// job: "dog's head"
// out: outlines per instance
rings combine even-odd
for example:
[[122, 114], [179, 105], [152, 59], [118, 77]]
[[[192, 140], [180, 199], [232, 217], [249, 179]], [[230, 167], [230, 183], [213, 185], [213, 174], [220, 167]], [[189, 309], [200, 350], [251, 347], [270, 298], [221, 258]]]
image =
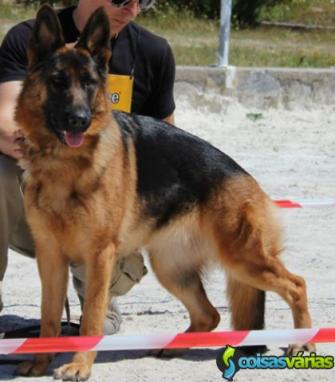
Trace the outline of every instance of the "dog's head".
[[22, 128], [24, 133], [32, 143], [39, 146], [60, 144], [72, 147], [80, 147], [84, 142], [86, 137], [96, 135], [103, 124], [103, 120], [109, 113], [109, 105], [106, 95], [105, 86], [110, 56], [110, 33], [109, 20], [101, 7], [95, 11], [88, 21], [78, 41], [73, 48], [69, 48], [65, 44], [60, 24], [57, 15], [51, 7], [44, 5], [38, 12], [32, 35], [28, 52], [28, 72], [18, 102], [16, 112], [16, 120]]

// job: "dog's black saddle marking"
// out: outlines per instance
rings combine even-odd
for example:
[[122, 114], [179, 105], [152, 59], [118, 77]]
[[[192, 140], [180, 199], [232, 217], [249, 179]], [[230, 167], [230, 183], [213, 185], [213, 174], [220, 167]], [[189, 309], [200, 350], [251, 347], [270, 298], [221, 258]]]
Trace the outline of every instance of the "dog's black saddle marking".
[[155, 219], [157, 228], [164, 226], [175, 216], [186, 212], [196, 203], [206, 202], [213, 191], [223, 184], [225, 179], [238, 175], [249, 175], [234, 160], [207, 142], [193, 135], [160, 120], [149, 117], [135, 115], [118, 112], [113, 113], [120, 127], [125, 146], [129, 145], [129, 139], [133, 140], [136, 149], [138, 176], [137, 190], [146, 207], [144, 212], [147, 216]]

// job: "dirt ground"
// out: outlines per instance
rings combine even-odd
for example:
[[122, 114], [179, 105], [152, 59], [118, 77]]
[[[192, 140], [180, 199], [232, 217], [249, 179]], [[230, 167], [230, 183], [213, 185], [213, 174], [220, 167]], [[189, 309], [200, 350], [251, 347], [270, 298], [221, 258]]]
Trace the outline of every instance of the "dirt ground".
[[[272, 198], [302, 199], [316, 199], [333, 197], [335, 188], [335, 107], [309, 109], [301, 108], [293, 110], [253, 110], [247, 109], [231, 100], [210, 94], [202, 100], [202, 105], [191, 104], [180, 95], [177, 100], [176, 125], [208, 140], [234, 158], [255, 177]], [[334, 293], [335, 267], [334, 247], [335, 206], [331, 207], [284, 210], [280, 212], [285, 232], [285, 248], [283, 258], [289, 270], [305, 277], [308, 287], [310, 309], [314, 327], [332, 327], [335, 321], [335, 297]], [[104, 352], [99, 354], [90, 381], [179, 381], [202, 382], [223, 380], [215, 361], [217, 349], [192, 349], [179, 359], [165, 360], [148, 357], [145, 351]], [[141, 283], [119, 301], [123, 317], [122, 334], [181, 332], [188, 326], [186, 310], [158, 284], [151, 271]], [[8, 330], [36, 323], [39, 316], [40, 287], [35, 262], [11, 252], [9, 266], [4, 285], [5, 308], [0, 317], [0, 330]], [[244, 370], [237, 373], [234, 380], [239, 382], [256, 381], [334, 381], [334, 370]], [[218, 330], [226, 330], [229, 326], [229, 315], [225, 293], [224, 274], [214, 270], [206, 279], [206, 288], [211, 300], [221, 313], [221, 322]], [[277, 295], [271, 293], [267, 294], [266, 325], [269, 329], [292, 328], [292, 315], [287, 306]], [[16, 357], [0, 357], [8, 363], [0, 363], [0, 380], [31, 381], [27, 378], [13, 377]], [[80, 315], [79, 304], [71, 286], [70, 291], [71, 314], [75, 321]], [[335, 344], [322, 344], [317, 347], [318, 354], [335, 356]], [[69, 354], [56, 357], [50, 369], [68, 360]], [[272, 345], [266, 355], [280, 355], [284, 351]], [[49, 381], [52, 377], [46, 376], [33, 381]], [[215, 100], [215, 113], [211, 106]]]

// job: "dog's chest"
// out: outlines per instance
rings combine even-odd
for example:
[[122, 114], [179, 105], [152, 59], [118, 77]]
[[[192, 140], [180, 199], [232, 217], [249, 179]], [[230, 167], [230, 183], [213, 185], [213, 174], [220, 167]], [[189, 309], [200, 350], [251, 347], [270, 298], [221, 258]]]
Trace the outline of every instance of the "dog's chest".
[[55, 238], [63, 247], [67, 247], [67, 252], [71, 252], [75, 254], [90, 246], [90, 242], [93, 238], [90, 232], [94, 231], [99, 226], [101, 231], [106, 225], [106, 217], [103, 210], [96, 207], [95, 202], [96, 198], [88, 193], [80, 193], [73, 184], [68, 184], [60, 179], [55, 182], [44, 181], [40, 179], [28, 182], [25, 192], [25, 201], [28, 221], [35, 237], [41, 234], [50, 236]]
[[30, 213], [28, 213], [28, 218], [33, 234], [35, 240], [48, 238], [51, 242], [55, 242], [60, 252], [64, 254], [72, 263], [80, 263], [85, 262], [85, 257], [94, 252], [99, 244], [103, 245], [104, 240], [110, 236], [105, 217], [95, 213], [93, 206], [86, 202], [84, 198], [79, 201], [77, 196], [65, 193], [63, 189], [57, 190], [59, 193], [56, 197], [52, 197], [52, 195], [45, 190], [40, 192], [36, 206], [32, 208]]
[[83, 207], [85, 207], [85, 195], [80, 195], [73, 186], [64, 183], [60, 181], [56, 182], [36, 182], [33, 187], [31, 196], [34, 201], [34, 204], [41, 214], [48, 216], [51, 218], [59, 217], [57, 218], [68, 218], [72, 217], [72, 219], [79, 215], [82, 215], [83, 211]]

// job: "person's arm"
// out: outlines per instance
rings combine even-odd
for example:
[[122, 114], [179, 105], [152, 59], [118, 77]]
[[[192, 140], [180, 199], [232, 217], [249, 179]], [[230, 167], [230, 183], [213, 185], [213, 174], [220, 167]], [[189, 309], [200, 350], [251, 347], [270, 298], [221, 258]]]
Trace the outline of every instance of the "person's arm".
[[29, 44], [33, 23], [32, 21], [26, 21], [16, 25], [7, 33], [2, 42], [0, 48], [0, 152], [16, 159], [21, 158], [21, 153], [20, 146], [18, 141], [21, 136], [20, 130], [14, 120], [14, 116], [17, 98], [22, 86], [22, 81], [25, 79], [28, 62], [27, 57], [27, 48]]
[[20, 130], [18, 126], [14, 120], [14, 116], [17, 98], [19, 94], [22, 85], [22, 81], [8, 81], [0, 84], [0, 152], [16, 159], [19, 159], [22, 155], [22, 154], [18, 140], [21, 136]]
[[174, 86], [175, 76], [175, 62], [172, 51], [169, 45], [167, 43], [164, 50], [164, 54], [161, 59], [162, 61], [159, 67], [161, 68], [158, 83], [160, 84], [158, 88], [158, 94], [155, 94], [156, 105], [155, 106], [156, 110], [160, 110], [161, 113], [169, 113], [166, 117], [162, 118], [163, 121], [167, 122], [173, 126], [175, 122], [174, 113], [175, 106], [173, 90]]
[[140, 114], [150, 116], [161, 120], [173, 125], [175, 121], [174, 116], [175, 105], [174, 98], [175, 63], [172, 51], [166, 40], [161, 38], [151, 39], [149, 37], [148, 42], [152, 42], [143, 48], [148, 49], [148, 56], [151, 60], [150, 73], [151, 82], [150, 91], [142, 109], [137, 111]]

